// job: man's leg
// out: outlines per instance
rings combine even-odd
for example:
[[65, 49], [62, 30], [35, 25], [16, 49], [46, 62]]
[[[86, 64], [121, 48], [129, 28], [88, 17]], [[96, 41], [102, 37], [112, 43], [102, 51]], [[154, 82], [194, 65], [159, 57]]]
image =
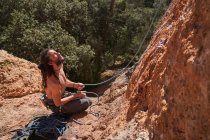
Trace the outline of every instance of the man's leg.
[[61, 111], [62, 113], [67, 114], [71, 114], [81, 112], [87, 109], [92, 103], [92, 102], [88, 97], [84, 97], [84, 98], [74, 100], [70, 102], [65, 104], [65, 105], [62, 106]]

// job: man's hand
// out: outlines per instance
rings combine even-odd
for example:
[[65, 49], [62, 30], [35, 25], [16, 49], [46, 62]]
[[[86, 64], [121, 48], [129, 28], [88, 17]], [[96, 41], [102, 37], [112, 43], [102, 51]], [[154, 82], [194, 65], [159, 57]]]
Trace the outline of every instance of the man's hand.
[[79, 91], [79, 93], [74, 94], [74, 97], [77, 98], [84, 98], [82, 97], [86, 96], [86, 91]]
[[74, 85], [74, 89], [75, 87], [77, 90], [81, 90], [86, 86], [82, 83], [75, 83]]

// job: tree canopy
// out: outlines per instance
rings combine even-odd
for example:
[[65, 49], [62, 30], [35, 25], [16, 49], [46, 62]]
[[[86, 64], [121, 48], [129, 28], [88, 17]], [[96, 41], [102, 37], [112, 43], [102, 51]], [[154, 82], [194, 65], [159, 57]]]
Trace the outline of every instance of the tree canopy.
[[[39, 62], [39, 53], [45, 48], [51, 48], [59, 51], [66, 57], [65, 65], [65, 69], [70, 79], [85, 82], [92, 82], [97, 81], [101, 72], [110, 67], [114, 66], [117, 58], [123, 57], [124, 63], [128, 62], [138, 48], [150, 25], [151, 21], [154, 16], [155, 12], [158, 12], [158, 16], [142, 48], [140, 53], [143, 53], [151, 37], [156, 24], [170, 2], [170, 0], [97, 0], [0, 0], [0, 44], [1, 48], [17, 56], [28, 60], [37, 63]], [[161, 8], [158, 9], [159, 4], [161, 4]]]

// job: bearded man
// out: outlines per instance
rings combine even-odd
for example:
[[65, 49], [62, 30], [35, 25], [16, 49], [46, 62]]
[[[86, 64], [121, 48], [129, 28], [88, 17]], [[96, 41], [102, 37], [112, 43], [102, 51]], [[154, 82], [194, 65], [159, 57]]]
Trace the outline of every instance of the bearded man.
[[[45, 101], [45, 103], [54, 113], [65, 114], [71, 114], [80, 112], [86, 110], [92, 103], [92, 101], [87, 97], [86, 96], [86, 92], [84, 91], [80, 91], [84, 88], [84, 84], [80, 83], [76, 83], [69, 80], [66, 76], [64, 72], [63, 67], [64, 57], [58, 52], [52, 49], [46, 49], [41, 52], [40, 57], [41, 61], [38, 67], [41, 71], [42, 76], [43, 80], [43, 85], [45, 93], [43, 97]], [[79, 92], [74, 94], [70, 92], [65, 91], [66, 87], [70, 87], [75, 88], [81, 92]]]

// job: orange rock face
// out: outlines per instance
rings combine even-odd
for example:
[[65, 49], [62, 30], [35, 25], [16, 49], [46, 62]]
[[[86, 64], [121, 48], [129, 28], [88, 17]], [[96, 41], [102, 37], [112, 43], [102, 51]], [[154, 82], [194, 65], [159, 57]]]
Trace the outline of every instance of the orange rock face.
[[17, 58], [12, 55], [7, 53], [6, 51], [0, 50], [0, 114], [1, 118], [0, 125], [0, 139], [5, 140], [9, 140], [16, 130], [22, 128], [35, 116], [44, 115], [49, 113], [41, 103], [38, 98], [42, 95], [40, 92], [42, 89], [41, 82], [42, 84], [41, 75], [38, 69], [37, 65], [23, 59]]
[[130, 100], [130, 106], [128, 112], [128, 118], [133, 118], [135, 114], [140, 111], [148, 113], [144, 123], [149, 130], [150, 138], [156, 140], [160, 139], [167, 140], [173, 140], [171, 139], [182, 140], [187, 139], [191, 140], [204, 139], [202, 140], [210, 139], [210, 59], [210, 0], [204, 0], [200, 1], [194, 0], [174, 0], [160, 23], [158, 28], [153, 37], [148, 48], [144, 54], [132, 76], [127, 92], [127, 96]]
[[35, 93], [36, 92], [40, 92], [42, 89], [42, 85], [41, 87], [42, 80], [40, 72], [37, 67], [37, 65], [23, 59], [21, 59], [9, 54], [5, 51], [1, 50], [0, 53], [0, 96], [5, 97], [3, 98], [20, 97], [29, 94]]

